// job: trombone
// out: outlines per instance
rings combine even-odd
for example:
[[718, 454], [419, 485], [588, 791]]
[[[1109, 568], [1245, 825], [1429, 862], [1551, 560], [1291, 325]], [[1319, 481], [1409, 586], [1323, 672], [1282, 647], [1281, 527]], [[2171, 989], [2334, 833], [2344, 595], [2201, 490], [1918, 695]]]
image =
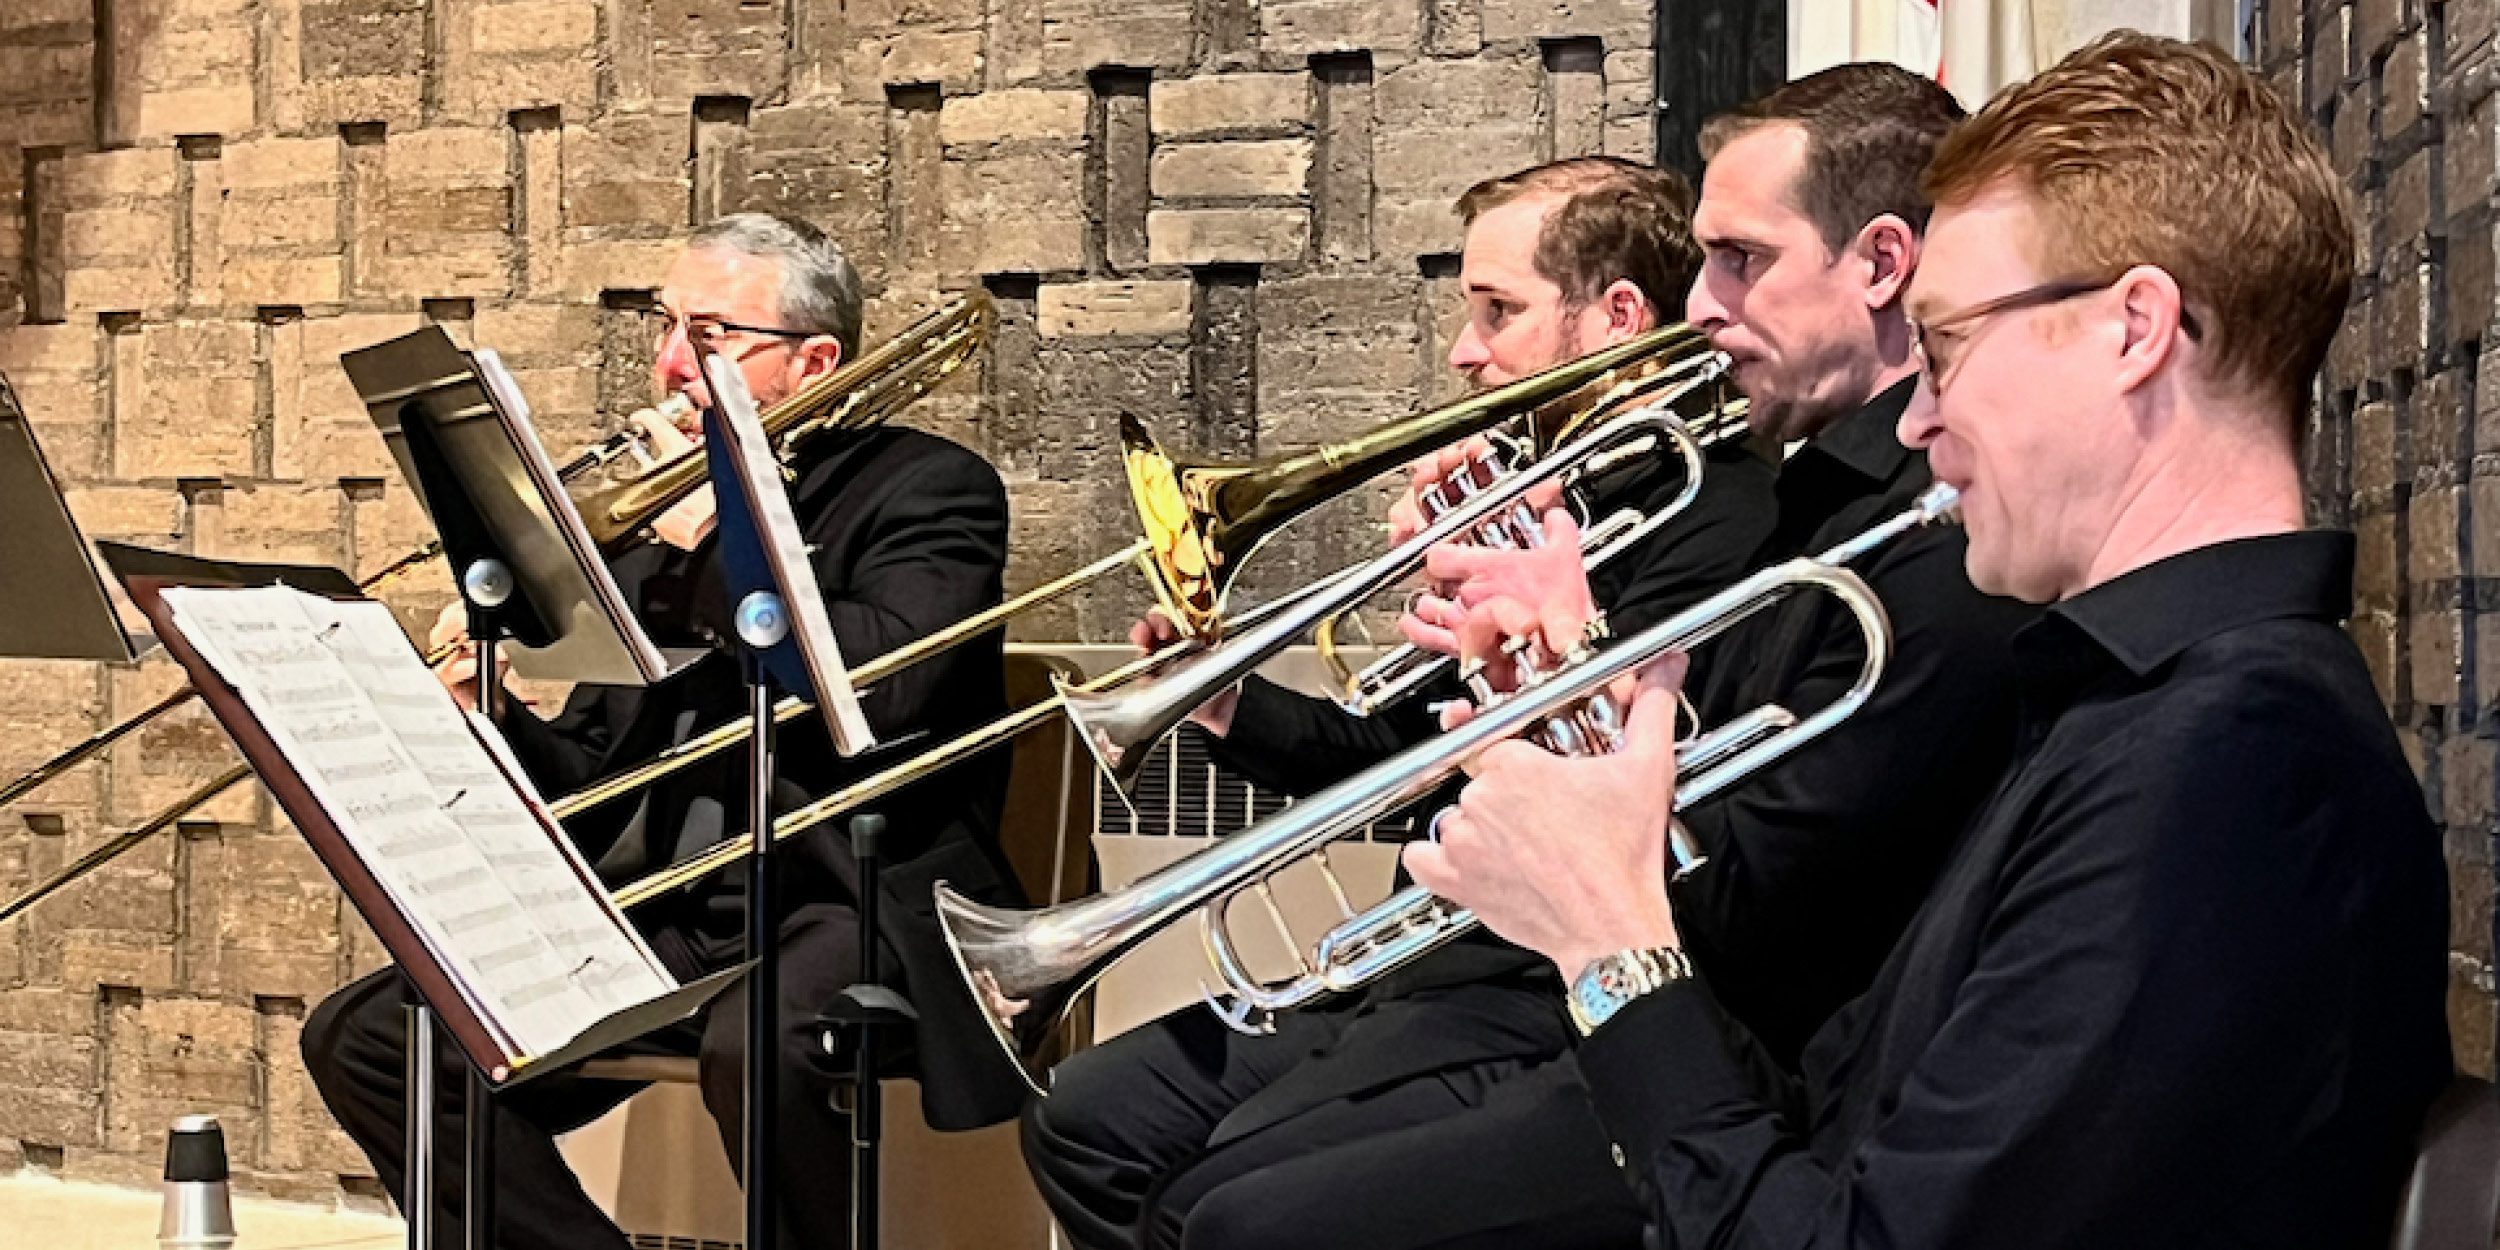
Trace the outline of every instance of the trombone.
[[[784, 456], [819, 434], [879, 425], [959, 370], [990, 339], [996, 313], [986, 290], [956, 296], [890, 341], [802, 388], [763, 414], [762, 422]], [[654, 521], [705, 484], [709, 460], [699, 448], [652, 462], [638, 433], [627, 431], [610, 436], [558, 470], [601, 551], [611, 554], [643, 541]], [[131, 829], [114, 836], [0, 908], [2, 922], [165, 829], [249, 775], [240, 765], [221, 774]], [[0, 806], [17, 800], [198, 695], [186, 684], [130, 718], [108, 727], [0, 787]], [[978, 619], [993, 628], [997, 621], [1137, 559], [1141, 550], [1135, 547], [1032, 591]], [[438, 540], [419, 547], [358, 584], [361, 591], [374, 589], [442, 553]], [[904, 649], [886, 673], [949, 648], [982, 631], [952, 630]], [[646, 465], [640, 475], [620, 483], [603, 481], [603, 471], [631, 452]], [[663, 415], [692, 408], [680, 395], [658, 406]], [[427, 652], [428, 665], [439, 663], [454, 652], [457, 643]], [[788, 700], [785, 721], [804, 708]]]
[[[1196, 645], [1158, 653], [1153, 664], [1131, 665], [1062, 694], [1101, 694], [1212, 641], [1220, 632], [1245, 628], [1335, 584], [1353, 568], [1245, 613], [1221, 612], [1233, 582], [1256, 548], [1286, 523], [1378, 473], [1434, 448], [1510, 423], [1524, 423], [1531, 445], [1548, 451], [1606, 409], [1666, 388], [1679, 397], [1694, 389], [1685, 379], [1694, 371], [1718, 372], [1717, 357], [1698, 333], [1679, 323], [1486, 392], [1374, 429], [1351, 440], [1243, 464], [1190, 464], [1167, 455], [1134, 416], [1121, 415], [1124, 456], [1145, 538], [1009, 602], [851, 670], [854, 682], [863, 687], [991, 628], [1017, 612], [1134, 562], [1143, 569], [1151, 589]], [[749, 722], [730, 722], [552, 805], [560, 819], [633, 792], [746, 740]], [[1042, 722], [1063, 704], [1055, 698], [1012, 715], [1016, 733]], [[813, 710], [802, 700], [785, 699], [776, 708], [777, 724]], [[1687, 456], [1687, 488], [1678, 508], [1698, 489], [1698, 456]], [[972, 733], [984, 739], [998, 726]]]
[[1829, 592], [1853, 615], [1866, 639], [1866, 655], [1851, 687], [1802, 719], [1773, 703], [1678, 747], [1677, 811], [1707, 800], [1807, 744], [1851, 716], [1869, 698], [1889, 659], [1891, 631], [1880, 602], [1846, 564], [1901, 535], [1949, 515], [1958, 498], [1951, 487], [1937, 484], [1901, 514], [1822, 553], [1771, 566], [1601, 652], [1578, 648], [1551, 671], [1535, 673], [1513, 694], [1488, 698], [1470, 721], [1118, 891], [1050, 908], [1019, 910], [984, 906], [939, 885], [937, 911], [952, 954], [1000, 1044], [1038, 1090], [1039, 1047], [1077, 996], [1138, 945], [1193, 912], [1202, 916], [1211, 960], [1235, 1003], [1210, 1003], [1235, 1027], [1257, 1031], [1268, 1014], [1359, 986], [1461, 935], [1477, 923], [1472, 912], [1413, 887], [1338, 925], [1280, 982], [1263, 981], [1243, 967], [1225, 928], [1231, 903], [1262, 888], [1275, 873], [1369, 823], [1430, 793], [1477, 753], [1499, 740], [1535, 732], [1550, 748], [1598, 754], [1619, 747], [1624, 721], [1606, 686], [1671, 651], [1690, 650], [1806, 588]]
[[[1227, 590], [1254, 549], [1283, 524], [1377, 472], [1442, 444], [1523, 419], [1531, 432], [1565, 430], [1596, 401], [1615, 399], [1712, 356], [1699, 333], [1677, 324], [1341, 443], [1248, 465], [1189, 465], [1164, 454], [1136, 421], [1123, 417], [1126, 459], [1147, 537], [968, 620], [853, 669], [854, 680], [865, 686], [995, 628], [1009, 616], [1136, 562], [1166, 605], [1200, 604], [1203, 612], [1175, 615], [1211, 636]], [[958, 299], [873, 353], [804, 389], [765, 414], [765, 425], [785, 447], [831, 424], [853, 429], [882, 420], [960, 366], [995, 320], [985, 292]], [[776, 837], [785, 837], [1039, 724], [1061, 705], [1055, 698], [810, 805], [814, 820], [793, 828], [793, 812], [776, 823]], [[714, 729], [550, 805], [559, 820], [632, 793], [745, 741], [752, 728], [744, 719]], [[693, 455], [644, 478], [579, 501], [594, 534], [624, 534], [628, 516], [646, 525], [701, 484], [702, 457]], [[1, 907], [2, 922], [165, 828], [250, 774], [237, 766]], [[627, 888], [629, 905], [741, 858], [746, 842], [722, 845]], [[1102, 692], [1172, 657], [1167, 651], [1069, 691], [1069, 695]], [[774, 707], [775, 723], [785, 723], [813, 710], [803, 699], [785, 698]], [[566, 466], [597, 467], [617, 458], [624, 449], [602, 447]], [[153, 715], [193, 696], [187, 689]], [[451, 652], [439, 648], [426, 658], [437, 663]], [[855, 402], [845, 385], [864, 391]]]
[[[1430, 548], [1498, 519], [1516, 521], [1531, 487], [1580, 473], [1609, 455], [1665, 444], [1681, 462], [1686, 485], [1668, 514], [1696, 494], [1703, 465], [1700, 448], [1671, 408], [1723, 373], [1723, 360], [1692, 333], [1654, 332], [1648, 337], [1395, 425], [1402, 446], [1384, 447], [1380, 430], [1357, 441], [1330, 476], [1317, 475], [1307, 466], [1332, 454], [1327, 447], [1280, 461], [1223, 470], [1219, 479], [1240, 496], [1248, 483], [1275, 482], [1279, 491], [1323, 499], [1346, 490], [1378, 468], [1502, 422], [1487, 419], [1494, 400], [1521, 395], [1539, 399], [1528, 420], [1560, 418], [1569, 441], [1442, 514], [1400, 546], [1228, 620], [1223, 638], [1188, 637], [1085, 683], [1061, 686], [1056, 695], [776, 818], [772, 837], [777, 841], [802, 833], [1063, 714], [1124, 791], [1131, 787], [1148, 749], [1200, 703], [1301, 636], [1406, 574]], [[618, 890], [616, 900], [627, 908], [738, 862], [753, 850], [751, 839], [731, 839]], [[1268, 531], [1234, 527], [1191, 511], [1183, 524], [1155, 532], [1235, 535]], [[674, 761], [666, 759], [603, 784], [597, 795], [603, 800], [638, 788]], [[1623, 349], [1638, 344], [1654, 356], [1627, 380]], [[1218, 604], [1231, 574], [1209, 565], [1205, 581]], [[723, 746], [743, 738], [743, 724], [714, 731]], [[1644, 399], [1633, 411], [1609, 415], [1600, 404]], [[568, 800], [555, 805], [559, 816], [581, 809]], [[1559, 405], [1541, 397], [1558, 392], [1574, 402]]]

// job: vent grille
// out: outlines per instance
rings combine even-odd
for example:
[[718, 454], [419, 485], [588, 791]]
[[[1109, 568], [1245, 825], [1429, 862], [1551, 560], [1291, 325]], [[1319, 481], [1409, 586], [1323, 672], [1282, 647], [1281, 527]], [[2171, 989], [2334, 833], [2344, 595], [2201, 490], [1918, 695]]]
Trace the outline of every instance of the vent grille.
[[745, 1250], [743, 1241], [725, 1241], [656, 1234], [632, 1234], [628, 1240], [633, 1250]]
[[[1094, 830], [1098, 836], [1225, 836], [1276, 814], [1292, 804], [1290, 797], [1261, 789], [1213, 760], [1204, 733], [1194, 726], [1185, 726], [1152, 749], [1142, 771], [1132, 807], [1124, 803], [1112, 781], [1097, 772], [1095, 789]], [[1359, 841], [1402, 842], [1416, 837], [1421, 823], [1411, 809], [1365, 827]]]

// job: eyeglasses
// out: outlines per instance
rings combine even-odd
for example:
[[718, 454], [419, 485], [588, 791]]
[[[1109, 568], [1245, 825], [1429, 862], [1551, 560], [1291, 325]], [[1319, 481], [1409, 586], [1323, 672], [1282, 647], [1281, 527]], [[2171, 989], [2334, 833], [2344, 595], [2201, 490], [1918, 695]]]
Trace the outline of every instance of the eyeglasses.
[[663, 305], [655, 304], [638, 310], [643, 323], [650, 328], [655, 344], [665, 344], [675, 335], [681, 332], [708, 340], [716, 340], [725, 335], [748, 335], [795, 343], [816, 336], [808, 332], [740, 324], [715, 317], [698, 315], [683, 317]]
[[[1941, 329], [1978, 322], [2001, 313], [2051, 305], [2110, 288], [2121, 276], [2095, 280], [2061, 280], [2023, 289], [1975, 304], [1926, 322], [1910, 321], [1912, 345], [1932, 392], [1940, 395], [1976, 340], [1979, 331], [1973, 330], [1962, 345], [1962, 353], [1939, 362], [1930, 337]], [[2180, 311], [2180, 328], [2192, 341], [2201, 339], [2201, 330], [2192, 312], [2183, 306]]]

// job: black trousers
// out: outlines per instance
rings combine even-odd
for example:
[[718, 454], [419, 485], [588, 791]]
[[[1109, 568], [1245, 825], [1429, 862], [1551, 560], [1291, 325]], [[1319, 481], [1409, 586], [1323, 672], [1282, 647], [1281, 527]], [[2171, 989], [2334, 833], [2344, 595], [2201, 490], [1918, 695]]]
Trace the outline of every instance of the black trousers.
[[[781, 926], [779, 1021], [780, 1103], [772, 1165], [780, 1196], [779, 1235], [785, 1247], [834, 1248], [848, 1244], [849, 1120], [831, 1107], [834, 1081], [851, 1075], [823, 1053], [814, 1021], [855, 978], [859, 962], [856, 914], [847, 906], [817, 904], [797, 907]], [[558, 1071], [533, 1079], [497, 1096], [498, 1250], [627, 1250], [627, 1238], [590, 1199], [556, 1149], [554, 1138], [600, 1117], [639, 1089], [640, 1083], [596, 1080]], [[307, 1067], [326, 1104], [395, 1196], [405, 1194], [405, 1005], [411, 989], [395, 968], [359, 980], [321, 1002], [308, 1020], [301, 1038]], [[616, 1049], [615, 1054], [691, 1054], [698, 1059], [700, 1087], [734, 1168], [741, 1168], [747, 985], [741, 980], [691, 1019]], [[437, 1058], [442, 1099], [436, 1118], [438, 1247], [463, 1245], [462, 1102], [468, 1064], [446, 1039]], [[683, 980], [736, 962], [743, 944], [663, 929], [648, 935], [655, 952]]]
[[[1085, 1250], [1144, 1247], [1361, 1250], [1638, 1247], [1643, 1220], [1562, 1039], [1512, 1039], [1514, 1054], [1413, 1073], [1396, 1072], [1393, 1049], [1430, 1015], [1431, 1003], [1410, 1001], [1368, 1010], [1304, 1011], [1280, 1017], [1275, 1035], [1253, 1038], [1234, 1033], [1203, 1009], [1187, 1009], [1078, 1054], [1054, 1070], [1049, 1097], [1029, 1103], [1022, 1127], [1026, 1159], [1040, 1190], [1073, 1243]], [[1339, 1079], [1347, 1068], [1389, 1070], [1379, 1082]]]

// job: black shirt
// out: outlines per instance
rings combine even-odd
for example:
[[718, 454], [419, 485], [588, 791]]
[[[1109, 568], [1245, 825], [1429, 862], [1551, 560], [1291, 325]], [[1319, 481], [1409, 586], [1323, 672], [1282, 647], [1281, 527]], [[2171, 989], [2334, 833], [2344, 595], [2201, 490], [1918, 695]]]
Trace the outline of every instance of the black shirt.
[[1593, 1103], [1622, 1147], [1658, 1246], [2142, 1247], [2147, 1246], [2383, 1246], [2420, 1117], [2450, 1072], [2444, 1015], [2446, 901], [2441, 853], [2420, 794], [2356, 650], [2335, 624], [2349, 608], [2350, 537], [2312, 533], [2227, 542], [2154, 563], [2073, 598], [2021, 633], [2021, 754], [1869, 991], [1816, 1036], [1796, 1083], [1767, 1072], [1703, 980], [1669, 986], [1629, 1006], [1580, 1049]]
[[[1868, 983], [1930, 886], [1952, 843], [1993, 788], [2010, 758], [2016, 702], [2012, 639], [2036, 610], [1975, 591], [1964, 572], [1965, 532], [1947, 524], [1910, 532], [1853, 564], [1886, 608], [1896, 644], [1871, 700], [1840, 726], [1720, 798], [1684, 813], [1683, 820], [1709, 861], [1678, 883], [1673, 894], [1685, 943], [1732, 1011], [1789, 1067], [1813, 1031]], [[1777, 523], [1754, 567], [1822, 551], [1906, 510], [1933, 482], [1924, 455], [1902, 446], [1894, 432], [1914, 385], [1905, 380], [1826, 429], [1789, 457], [1777, 476]], [[1769, 701], [1807, 716], [1856, 680], [1865, 648], [1856, 620], [1827, 594], [1807, 591], [1699, 649], [1690, 682], [1704, 726], [1717, 726]]]

